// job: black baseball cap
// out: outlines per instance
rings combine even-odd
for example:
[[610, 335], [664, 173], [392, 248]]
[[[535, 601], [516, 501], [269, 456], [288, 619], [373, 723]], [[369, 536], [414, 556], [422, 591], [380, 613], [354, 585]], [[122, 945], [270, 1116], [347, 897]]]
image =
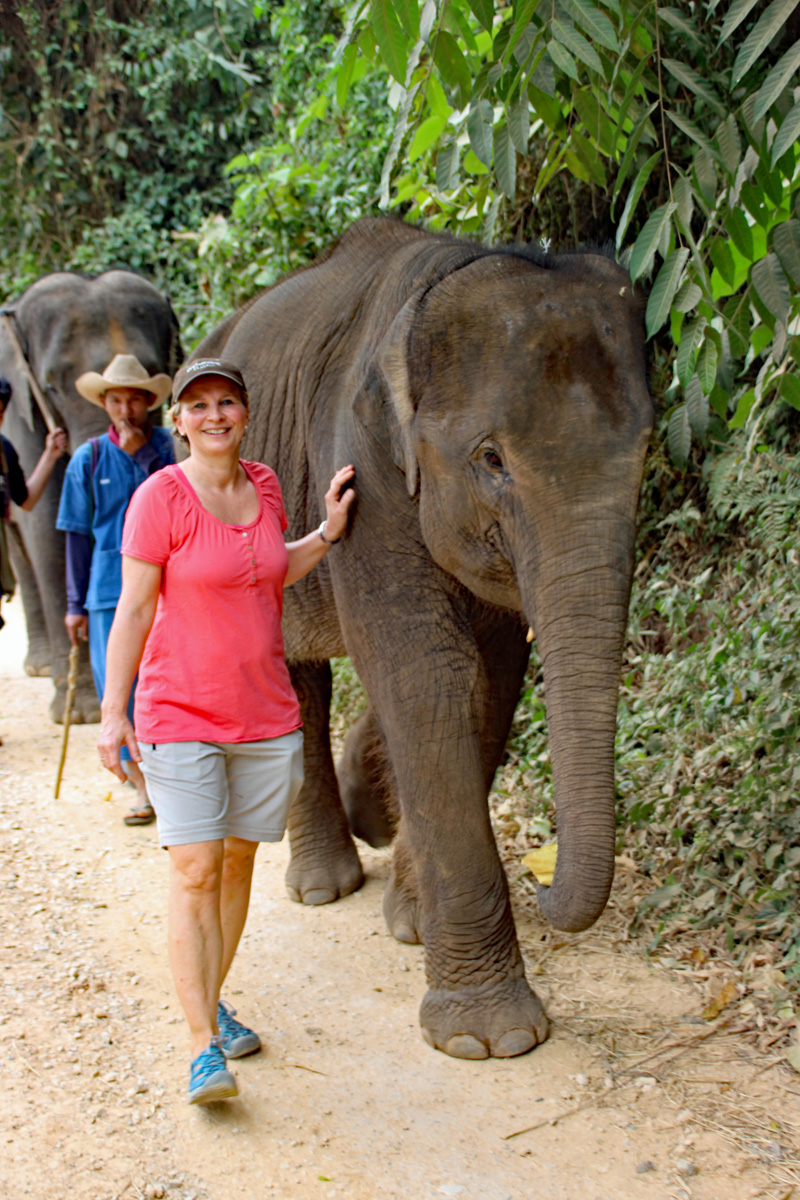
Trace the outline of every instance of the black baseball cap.
[[12, 386], [9, 380], [4, 377], [0, 377], [0, 402], [4, 407], [8, 405], [12, 394]]
[[172, 403], [177, 403], [188, 386], [200, 378], [207, 376], [220, 376], [231, 381], [246, 395], [247, 391], [242, 374], [237, 366], [228, 360], [220, 358], [201, 358], [187, 362], [179, 369], [174, 378], [172, 388]]

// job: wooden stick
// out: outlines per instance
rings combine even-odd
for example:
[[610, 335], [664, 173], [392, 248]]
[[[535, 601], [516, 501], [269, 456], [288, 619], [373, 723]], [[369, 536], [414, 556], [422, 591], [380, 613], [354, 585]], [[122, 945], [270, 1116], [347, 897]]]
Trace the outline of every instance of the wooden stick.
[[43, 394], [26, 358], [18, 338], [12, 317], [8, 312], [0, 312], [0, 320], [7, 333], [19, 365], [27, 380], [49, 432], [53, 432], [59, 427], [51, 409]]
[[60, 786], [66, 758], [71, 715], [77, 683], [80, 647], [77, 642], [70, 648], [66, 696], [63, 722], [64, 726], [62, 740], [61, 752], [55, 786], [54, 798], [59, 799]]

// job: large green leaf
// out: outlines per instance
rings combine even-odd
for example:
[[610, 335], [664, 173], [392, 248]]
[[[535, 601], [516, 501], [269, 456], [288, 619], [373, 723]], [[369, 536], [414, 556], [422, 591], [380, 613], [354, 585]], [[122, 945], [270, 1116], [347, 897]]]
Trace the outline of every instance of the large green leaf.
[[751, 324], [750, 307], [746, 296], [733, 296], [726, 304], [723, 311], [723, 317], [728, 334], [730, 349], [734, 358], [745, 359], [750, 347], [750, 334]]
[[684, 389], [692, 377], [697, 351], [701, 343], [707, 322], [705, 317], [700, 316], [685, 324], [681, 332], [681, 336], [675, 363], [677, 376]]
[[649, 271], [652, 264], [655, 252], [659, 244], [664, 228], [670, 221], [676, 207], [675, 203], [671, 201], [660, 206], [647, 220], [634, 245], [629, 264], [629, 270], [634, 281]]
[[777, 133], [772, 147], [771, 162], [773, 166], [800, 136], [800, 101], [798, 101], [786, 115]]
[[796, 219], [791, 219], [776, 226], [773, 231], [773, 245], [784, 270], [798, 287], [800, 287], [800, 221]]
[[471, 108], [467, 120], [467, 129], [471, 148], [478, 159], [488, 167], [491, 163], [492, 145], [493, 107], [487, 100], [481, 100]]
[[724, 116], [727, 112], [726, 108], [712, 86], [705, 81], [693, 68], [677, 60], [663, 57], [662, 64], [671, 75], [681, 84], [703, 100], [715, 111]]
[[643, 165], [638, 172], [629, 192], [624, 209], [617, 228], [616, 239], [616, 247], [618, 251], [621, 247], [629, 224], [648, 178], [662, 155], [663, 151], [658, 149]]
[[439, 191], [447, 191], [453, 187], [458, 178], [459, 150], [458, 144], [453, 140], [439, 147], [436, 158], [436, 186]]
[[585, 29], [593, 41], [615, 52], [619, 50], [618, 38], [614, 27], [609, 19], [596, 3], [592, 3], [591, 0], [564, 0], [564, 5], [578, 24]]
[[784, 25], [788, 17], [797, 6], [798, 0], [774, 0], [761, 16], [740, 47], [732, 70], [732, 84], [736, 84], [759, 58], [762, 52]]
[[735, 174], [741, 159], [741, 144], [737, 122], [732, 113], [717, 126], [716, 139], [722, 162], [728, 173], [732, 178]]
[[680, 288], [675, 296], [672, 304], [672, 308], [681, 313], [689, 312], [696, 307], [702, 296], [702, 289], [693, 280], [687, 280]]
[[344, 109], [353, 75], [354, 66], [359, 49], [355, 43], [350, 43], [345, 49], [336, 73], [336, 102], [340, 110]]
[[729, 421], [729, 427], [733, 429], [744, 427], [756, 401], [756, 394], [755, 390], [751, 388], [741, 395], [738, 401], [736, 411], [734, 415]]
[[393, 6], [402, 26], [411, 42], [416, 41], [420, 33], [419, 0], [393, 0]]
[[727, 40], [733, 32], [746, 17], [760, 0], [734, 0], [727, 12], [720, 31], [720, 44]]
[[686, 465], [691, 447], [691, 429], [688, 412], [685, 404], [680, 404], [673, 411], [668, 422], [668, 432], [667, 436], [669, 449], [672, 460], [677, 466], [682, 468]]
[[691, 429], [698, 438], [704, 438], [707, 430], [709, 418], [709, 406], [707, 397], [704, 393], [698, 376], [694, 375], [689, 381], [685, 389], [685, 403]]
[[[569, 147], [579, 159], [588, 174], [587, 182], [591, 181], [604, 189], [606, 185], [606, 178], [605, 169], [596, 146], [581, 134], [578, 130], [574, 129], [570, 138]], [[585, 175], [578, 171], [576, 173], [579, 178], [586, 179]]]
[[715, 384], [718, 353], [716, 344], [710, 338], [706, 338], [701, 346], [696, 363], [697, 376], [703, 389], [706, 394], [710, 393]]
[[515, 199], [516, 187], [516, 151], [512, 142], [508, 125], [504, 125], [494, 130], [494, 165], [496, 177], [502, 191], [511, 200]]
[[657, 11], [658, 19], [662, 22], [668, 24], [695, 48], [699, 48], [702, 44], [698, 28], [677, 9], [669, 7], [663, 7], [659, 5]]
[[429, 150], [438, 140], [447, 125], [447, 119], [435, 114], [427, 118], [417, 129], [407, 152], [408, 162], [414, 162]]
[[726, 214], [724, 222], [726, 231], [734, 244], [743, 256], [752, 260], [754, 256], [754, 241], [752, 229], [748, 222], [743, 210], [737, 207], [732, 209]]
[[752, 267], [752, 281], [760, 299], [770, 313], [785, 325], [789, 315], [791, 299], [789, 285], [776, 254], [770, 253]]
[[779, 389], [779, 395], [795, 409], [800, 410], [800, 380], [796, 377], [787, 373], [782, 377]]
[[371, 9], [371, 27], [384, 63], [394, 78], [401, 84], [405, 82], [406, 69], [408, 60], [408, 41], [397, 15], [394, 4], [389, 0], [372, 0]]
[[602, 153], [608, 157], [612, 154], [616, 137], [616, 130], [593, 95], [583, 88], [574, 92], [573, 100], [587, 134], [599, 146]]
[[666, 114], [673, 123], [702, 149], [713, 158], [718, 157], [713, 144], [710, 140], [694, 122], [671, 109], [667, 109]]
[[547, 48], [547, 52], [554, 65], [577, 82], [580, 80], [579, 72], [575, 61], [565, 48], [559, 41], [553, 39], [548, 42]]
[[768, 74], [762, 85], [755, 102], [754, 109], [754, 118], [757, 120], [766, 114], [769, 108], [781, 94], [800, 66], [800, 41], [797, 41], [781, 58]]
[[472, 77], [469, 66], [453, 35], [444, 30], [439, 30], [434, 47], [434, 61], [443, 81], [451, 90], [459, 108], [466, 108], [472, 88]]
[[603, 66], [602, 61], [590, 42], [571, 25], [556, 19], [551, 21], [550, 26], [552, 32], [556, 39], [573, 54], [592, 70], [603, 76]]
[[518, 97], [509, 107], [507, 116], [509, 129], [515, 148], [523, 155], [527, 155], [530, 135], [530, 113], [527, 93], [524, 89]]
[[493, 28], [494, 16], [495, 9], [494, 0], [468, 0], [469, 6], [475, 16], [484, 29], [491, 33]]
[[639, 116], [628, 140], [628, 145], [618, 172], [614, 188], [612, 210], [621, 191], [624, 182], [635, 160], [636, 151], [640, 140], [646, 132], [653, 133], [652, 124], [649, 119], [650, 115], [658, 103], [654, 102], [645, 110]]
[[678, 289], [683, 271], [689, 255], [689, 248], [680, 248], [673, 251], [664, 262], [651, 289], [647, 304], [646, 315], [646, 327], [648, 337], [652, 337], [663, 325], [668, 318], [673, 299]]

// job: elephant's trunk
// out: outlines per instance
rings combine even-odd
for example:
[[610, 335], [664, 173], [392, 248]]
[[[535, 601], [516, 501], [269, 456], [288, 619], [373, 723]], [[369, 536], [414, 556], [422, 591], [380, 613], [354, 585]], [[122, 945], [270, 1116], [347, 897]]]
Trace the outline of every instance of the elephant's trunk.
[[556, 928], [571, 931], [584, 930], [597, 919], [605, 907], [613, 881], [615, 841], [614, 747], [620, 666], [632, 575], [634, 528], [632, 511], [571, 513], [567, 534], [552, 532], [536, 555], [537, 569], [531, 576], [531, 589], [523, 588], [524, 609], [531, 615], [543, 668], [557, 820], [558, 854], [552, 886], [538, 886], [538, 902], [544, 914]]

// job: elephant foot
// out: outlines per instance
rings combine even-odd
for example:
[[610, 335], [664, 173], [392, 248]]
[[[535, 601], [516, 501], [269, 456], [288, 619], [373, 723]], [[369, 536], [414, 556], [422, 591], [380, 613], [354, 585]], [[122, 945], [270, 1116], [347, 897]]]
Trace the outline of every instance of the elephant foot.
[[[79, 685], [74, 696], [70, 719], [70, 724], [92, 724], [100, 722], [100, 705], [93, 685], [81, 686]], [[63, 724], [66, 694], [64, 689], [58, 688], [55, 692], [49, 708], [49, 714], [53, 722], [57, 724]]]
[[396, 940], [408, 944], [418, 944], [422, 941], [421, 926], [421, 907], [413, 891], [393, 876], [387, 885], [383, 898], [383, 914], [388, 930]]
[[29, 643], [29, 648], [23, 663], [25, 673], [29, 676], [34, 677], [51, 676], [51, 657], [49, 645], [36, 646]]
[[540, 1002], [522, 977], [499, 985], [457, 990], [431, 988], [423, 999], [420, 1011], [420, 1020], [423, 1037], [429, 1045], [454, 1057], [470, 1059], [484, 1059], [490, 1057], [509, 1057], [526, 1053], [548, 1037], [548, 1021]]
[[351, 842], [347, 847], [340, 848], [336, 856], [317, 857], [312, 860], [312, 855], [305, 856], [301, 859], [293, 857], [287, 872], [285, 881], [288, 894], [293, 901], [309, 905], [323, 905], [348, 895], [360, 888], [364, 881], [364, 874], [358, 854]]

